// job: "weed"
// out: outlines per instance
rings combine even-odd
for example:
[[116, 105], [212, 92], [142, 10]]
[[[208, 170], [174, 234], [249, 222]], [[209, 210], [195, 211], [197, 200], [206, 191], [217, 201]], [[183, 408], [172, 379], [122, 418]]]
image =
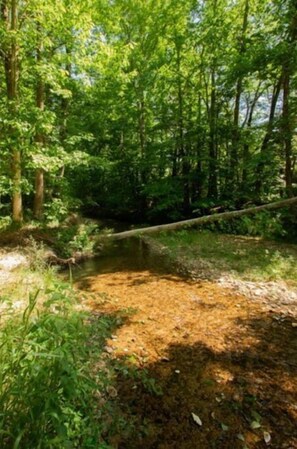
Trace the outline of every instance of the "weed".
[[30, 265], [31, 269], [35, 271], [36, 270], [44, 272], [47, 268], [48, 270], [48, 265], [46, 255], [47, 250], [43, 243], [41, 242], [37, 242], [31, 235], [28, 240], [29, 255]]
[[[96, 321], [96, 329], [89, 323], [87, 315], [73, 309], [73, 299], [63, 284], [57, 283], [47, 290], [47, 299], [41, 306], [37, 306], [38, 292], [29, 295], [28, 305], [22, 314], [12, 317], [5, 322], [0, 330], [0, 445], [2, 449], [20, 448], [57, 449], [73, 448], [88, 449], [105, 449], [109, 447], [102, 437], [105, 428], [104, 417], [105, 409], [111, 404], [98, 408], [98, 403], [95, 399], [96, 393], [103, 392], [110, 379], [106, 374], [92, 369], [93, 364], [100, 356], [104, 338], [109, 334], [114, 321], [105, 316]], [[95, 331], [101, 337], [92, 345], [87, 344]]]
[[97, 226], [93, 224], [82, 224], [80, 225], [74, 226], [60, 229], [57, 236], [56, 249], [62, 256], [69, 257], [76, 252], [88, 253], [93, 251], [94, 247], [94, 243], [91, 238], [91, 237], [97, 229]]

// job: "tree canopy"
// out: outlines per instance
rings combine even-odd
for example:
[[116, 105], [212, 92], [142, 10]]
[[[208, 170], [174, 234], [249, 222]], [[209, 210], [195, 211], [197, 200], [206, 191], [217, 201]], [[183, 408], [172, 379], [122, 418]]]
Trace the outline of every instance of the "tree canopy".
[[1, 215], [11, 215], [14, 222], [21, 223], [24, 215], [39, 220], [66, 213], [69, 208], [83, 206], [86, 212], [97, 209], [106, 214], [158, 222], [186, 218], [219, 205], [228, 208], [293, 196], [297, 191], [296, 156], [296, 77], [297, 5], [295, 0], [84, 0], [79, 2], [72, 0], [2, 0], [0, 30], [0, 146], [1, 150], [0, 175]]

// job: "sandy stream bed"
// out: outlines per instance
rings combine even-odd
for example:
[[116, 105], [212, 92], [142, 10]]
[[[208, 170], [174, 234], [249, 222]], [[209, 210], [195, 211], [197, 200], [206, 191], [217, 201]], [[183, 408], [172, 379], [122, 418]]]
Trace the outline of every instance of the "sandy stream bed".
[[[75, 285], [86, 292], [88, 298], [84, 305], [96, 313], [119, 314], [127, 316], [124, 321], [107, 343], [106, 350], [108, 356], [127, 360], [140, 369], [146, 369], [148, 379], [156, 379], [156, 385], [162, 389], [162, 395], [152, 394], [138, 382], [119, 375], [117, 388], [118, 396], [123, 412], [135, 421], [135, 430], [132, 437], [125, 439], [120, 434], [113, 444], [120, 449], [182, 449], [207, 448], [230, 449], [256, 448], [297, 449], [297, 294], [284, 283], [249, 283], [226, 277], [213, 281], [194, 279], [186, 279], [182, 276], [158, 273], [148, 270], [126, 270], [123, 265], [113, 272], [106, 272], [81, 277]], [[15, 281], [18, 268], [28, 265], [28, 258], [22, 253], [16, 250], [0, 252], [0, 286]], [[193, 414], [198, 417], [201, 425], [194, 421]]]
[[[126, 360], [141, 369], [145, 369], [149, 378], [156, 378], [156, 385], [162, 389], [162, 395], [149, 393], [142, 385], [119, 375], [117, 388], [119, 399], [127, 416], [136, 420], [135, 433], [127, 440], [119, 435], [116, 446], [120, 449], [206, 449], [210, 448], [227, 449], [260, 448], [297, 449], [297, 300], [296, 293], [283, 283], [249, 283], [226, 277], [211, 281], [185, 278], [184, 276], [158, 273], [153, 270], [130, 270], [123, 264], [114, 269], [83, 276], [77, 281], [77, 287], [91, 294], [85, 305], [94, 312], [125, 316], [124, 322], [107, 343], [106, 350], [110, 357]], [[197, 423], [194, 419], [194, 415], [199, 418]]]

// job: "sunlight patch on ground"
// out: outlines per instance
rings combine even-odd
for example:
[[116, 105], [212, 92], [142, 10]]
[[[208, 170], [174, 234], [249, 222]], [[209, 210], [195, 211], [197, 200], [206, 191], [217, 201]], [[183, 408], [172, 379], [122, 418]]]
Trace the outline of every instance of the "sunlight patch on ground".
[[9, 271], [11, 271], [22, 266], [28, 265], [28, 261], [26, 257], [27, 256], [17, 253], [12, 252], [14, 253], [5, 254], [1, 254], [0, 257], [0, 270]]

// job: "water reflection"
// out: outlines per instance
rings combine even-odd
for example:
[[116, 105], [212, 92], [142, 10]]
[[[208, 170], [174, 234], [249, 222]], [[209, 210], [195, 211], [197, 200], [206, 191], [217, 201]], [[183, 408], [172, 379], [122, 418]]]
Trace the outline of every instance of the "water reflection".
[[135, 272], [149, 270], [150, 272], [162, 274], [168, 274], [172, 273], [172, 267], [170, 267], [170, 262], [167, 255], [157, 254], [149, 248], [149, 246], [139, 238], [131, 238], [106, 244], [99, 255], [91, 259], [85, 261], [73, 269], [73, 278], [77, 281], [84, 277], [109, 273], [123, 272], [124, 271]]

